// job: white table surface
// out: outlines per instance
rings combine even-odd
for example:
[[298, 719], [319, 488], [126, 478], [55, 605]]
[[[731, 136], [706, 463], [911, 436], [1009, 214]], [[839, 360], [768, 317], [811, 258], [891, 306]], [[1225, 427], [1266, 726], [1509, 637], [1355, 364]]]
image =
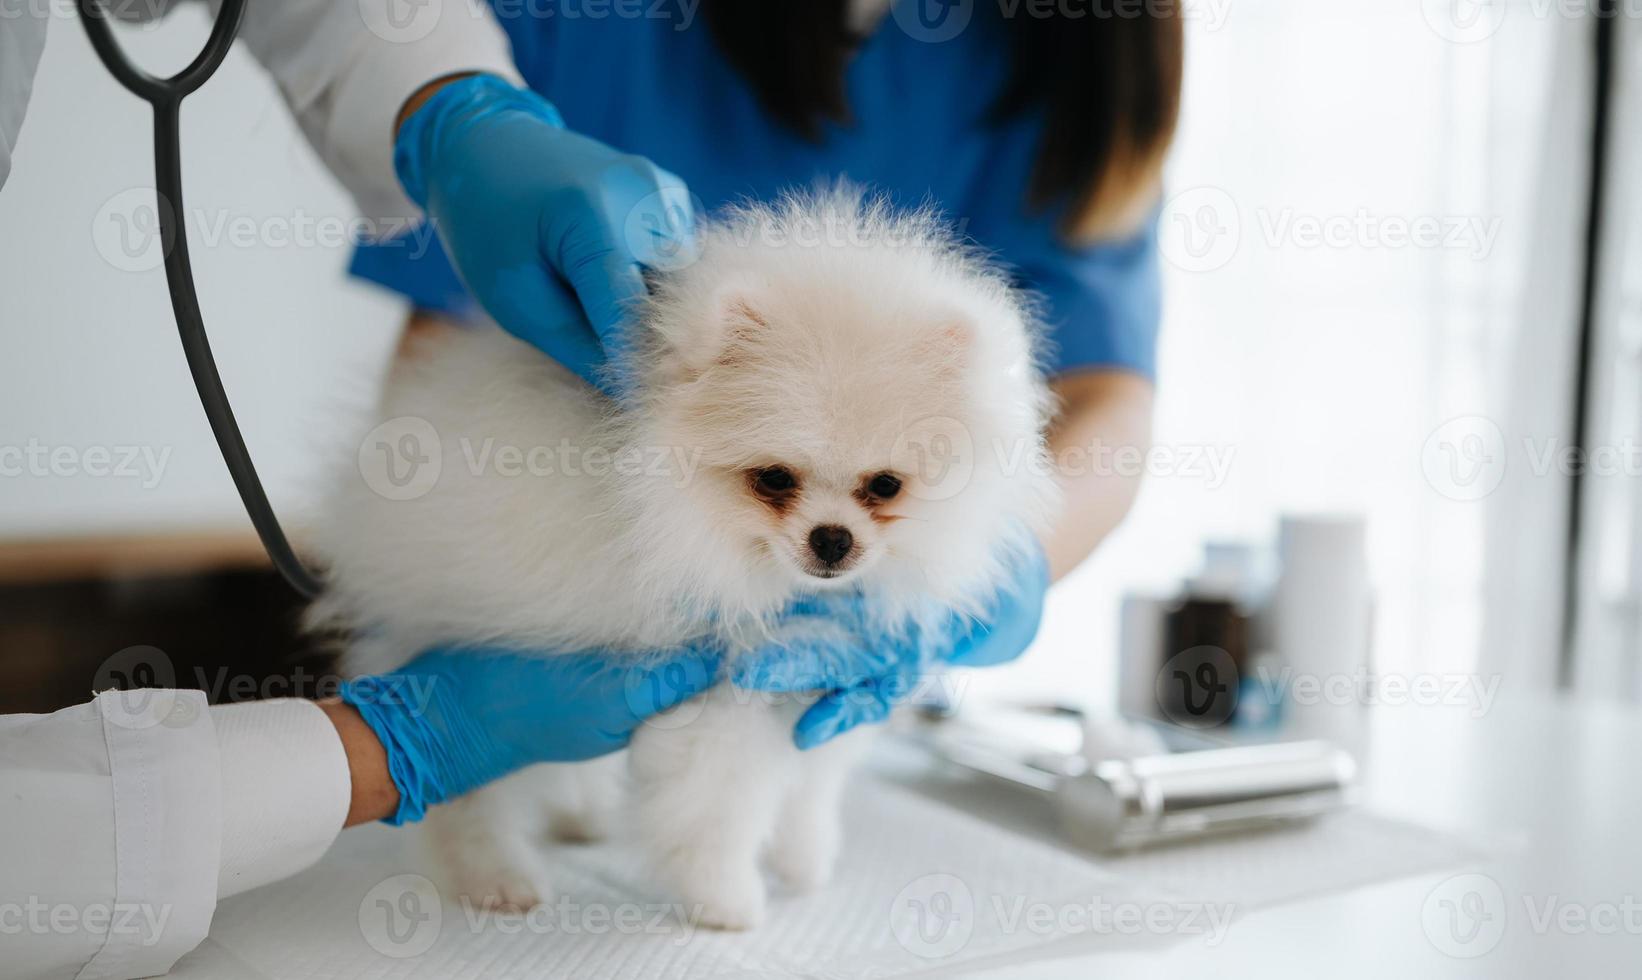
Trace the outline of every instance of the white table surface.
[[1365, 802], [1379, 811], [1456, 833], [1488, 855], [1467, 865], [1252, 912], [1236, 922], [1213, 948], [1200, 939], [1181, 939], [1146, 950], [1085, 960], [1067, 959], [1001, 966], [964, 975], [1013, 980], [1070, 977], [1363, 977], [1404, 979], [1432, 977], [1569, 978], [1642, 977], [1642, 838], [1642, 715], [1632, 708], [1544, 699], [1511, 701], [1505, 696], [1480, 718], [1469, 708], [1383, 708], [1371, 720], [1364, 758]]
[[[1642, 713], [1618, 708], [1502, 698], [1479, 717], [1469, 708], [1381, 708], [1371, 718], [1361, 747], [1365, 798], [1359, 810], [1299, 828], [1124, 858], [1076, 856], [1058, 843], [1048, 800], [929, 764], [921, 754], [886, 742], [865, 779], [900, 784], [854, 795], [853, 860], [833, 889], [777, 906], [783, 913], [744, 939], [668, 931], [658, 940], [517, 933], [463, 926], [462, 912], [447, 908], [448, 929], [432, 923], [430, 948], [377, 932], [373, 895], [422, 869], [400, 836], [381, 829], [351, 832], [327, 860], [299, 877], [223, 903], [207, 943], [180, 963], [175, 975], [193, 980], [344, 980], [514, 980], [543, 977], [769, 976], [769, 970], [734, 968], [780, 963], [782, 977], [977, 976], [995, 980], [1144, 977], [1330, 977], [1642, 978], [1642, 847], [1636, 836], [1642, 805], [1635, 752], [1642, 743]], [[1083, 927], [1003, 928], [995, 899], [1009, 895], [1072, 910], [1088, 896], [1148, 910], [1192, 905], [1237, 911], [1217, 933], [1169, 925], [1119, 933]], [[620, 847], [561, 855], [568, 894], [592, 901], [623, 902], [646, 894], [644, 871]], [[949, 881], [973, 903], [967, 918], [935, 917], [936, 932], [921, 931], [936, 897], [917, 889]], [[921, 930], [887, 937], [896, 916]]]

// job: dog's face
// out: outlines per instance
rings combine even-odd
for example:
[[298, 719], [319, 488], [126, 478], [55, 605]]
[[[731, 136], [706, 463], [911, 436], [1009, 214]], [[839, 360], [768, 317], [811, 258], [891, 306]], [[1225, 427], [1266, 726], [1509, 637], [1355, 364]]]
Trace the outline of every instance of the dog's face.
[[695, 460], [682, 518], [714, 533], [693, 539], [718, 552], [712, 560], [745, 565], [754, 576], [781, 577], [787, 591], [821, 591], [857, 586], [952, 599], [989, 565], [988, 556], [1007, 529], [1031, 511], [1032, 483], [1039, 481], [1042, 386], [1031, 369], [1026, 330], [1013, 306], [963, 305], [917, 285], [855, 281], [841, 289], [835, 278], [811, 272], [721, 285], [669, 338], [674, 363], [665, 380], [651, 384], [651, 409], [661, 438]]
[[769, 510], [768, 532], [762, 535], [763, 543], [773, 554], [787, 558], [797, 571], [823, 581], [843, 580], [871, 564], [877, 556], [878, 544], [871, 532], [873, 521], [893, 521], [897, 517], [879, 509], [890, 505], [902, 489], [902, 478], [887, 470], [860, 474], [853, 488], [818, 471], [806, 471], [784, 463], [773, 463], [744, 470], [750, 496]]

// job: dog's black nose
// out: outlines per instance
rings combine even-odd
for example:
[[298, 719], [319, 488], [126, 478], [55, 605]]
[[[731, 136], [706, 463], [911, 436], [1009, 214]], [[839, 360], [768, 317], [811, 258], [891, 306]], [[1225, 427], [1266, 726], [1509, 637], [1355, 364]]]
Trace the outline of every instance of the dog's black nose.
[[829, 566], [837, 564], [847, 556], [853, 547], [853, 536], [847, 528], [837, 525], [822, 525], [814, 528], [809, 535], [809, 544], [816, 557]]

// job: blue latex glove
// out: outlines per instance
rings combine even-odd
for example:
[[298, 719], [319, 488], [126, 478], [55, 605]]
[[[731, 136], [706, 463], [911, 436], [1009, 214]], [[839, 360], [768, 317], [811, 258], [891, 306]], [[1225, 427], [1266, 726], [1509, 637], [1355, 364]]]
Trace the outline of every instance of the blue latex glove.
[[479, 75], [446, 84], [400, 125], [395, 144], [395, 166], [407, 194], [428, 213], [465, 285], [502, 328], [536, 346], [585, 379], [613, 391], [614, 380], [601, 371], [608, 353], [617, 364], [627, 342], [627, 319], [634, 303], [646, 294], [640, 267], [679, 268], [695, 258], [694, 209], [684, 182], [646, 160], [566, 130], [557, 110], [542, 97], [492, 76]]
[[[861, 724], [883, 721], [912, 692], [925, 671], [932, 665], [989, 666], [1013, 660], [1025, 650], [1037, 633], [1050, 580], [1048, 562], [1035, 540], [1010, 562], [1010, 582], [991, 600], [980, 619], [952, 614], [930, 630], [913, 630], [891, 637], [865, 635], [858, 628], [831, 644], [798, 649], [767, 649], [738, 659], [731, 668], [731, 678], [738, 687], [775, 692], [826, 691], [801, 717], [793, 735], [800, 749], [813, 748]], [[870, 597], [852, 594], [808, 602], [799, 613], [828, 616], [844, 621], [858, 620]]]
[[623, 748], [643, 721], [708, 689], [717, 681], [721, 660], [716, 652], [688, 648], [638, 667], [596, 654], [530, 656], [502, 650], [436, 650], [425, 653], [392, 673], [355, 679], [342, 686], [341, 699], [356, 707], [385, 747], [391, 777], [400, 794], [399, 810], [387, 822], [397, 824], [421, 819], [427, 807], [456, 797], [532, 763], [585, 761]]

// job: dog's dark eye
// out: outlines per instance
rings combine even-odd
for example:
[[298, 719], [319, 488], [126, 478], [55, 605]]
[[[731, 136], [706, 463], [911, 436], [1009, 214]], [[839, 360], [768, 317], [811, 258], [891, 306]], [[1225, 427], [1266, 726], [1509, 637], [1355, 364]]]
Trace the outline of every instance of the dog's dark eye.
[[752, 474], [752, 481], [755, 489], [765, 495], [780, 495], [792, 492], [797, 486], [797, 479], [791, 471], [781, 466], [761, 468]]
[[867, 491], [871, 496], [885, 500], [894, 498], [902, 488], [902, 481], [894, 475], [889, 473], [881, 473], [871, 478], [867, 485]]

